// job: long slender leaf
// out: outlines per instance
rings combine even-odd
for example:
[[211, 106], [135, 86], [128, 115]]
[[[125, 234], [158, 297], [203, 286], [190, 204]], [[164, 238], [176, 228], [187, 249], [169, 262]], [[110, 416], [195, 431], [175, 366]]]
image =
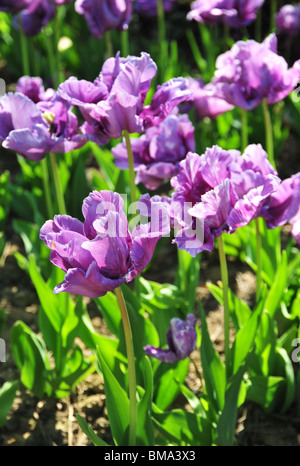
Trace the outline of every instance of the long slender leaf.
[[110, 370], [101, 353], [100, 347], [98, 349], [98, 353], [97, 353], [104, 378], [107, 410], [112, 434], [115, 442], [117, 446], [126, 445], [126, 435], [128, 434], [129, 420], [129, 400], [126, 393]]

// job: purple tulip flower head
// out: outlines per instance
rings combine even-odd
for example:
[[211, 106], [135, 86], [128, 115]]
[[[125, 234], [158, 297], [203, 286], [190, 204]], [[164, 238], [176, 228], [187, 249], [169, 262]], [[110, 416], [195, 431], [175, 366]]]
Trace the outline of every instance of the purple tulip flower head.
[[[138, 138], [131, 138], [131, 145], [133, 153], [134, 162], [134, 166], [136, 173], [136, 184], [143, 183], [147, 188], [152, 190], [158, 188], [164, 181], [169, 179], [176, 175], [179, 169], [179, 162], [184, 159], [188, 152], [195, 150], [194, 128], [187, 115], [168, 115], [159, 125], [150, 127], [146, 131], [143, 135]], [[125, 140], [114, 148], [112, 150], [117, 166], [122, 169], [128, 169], [128, 158]]]
[[268, 104], [272, 104], [283, 99], [293, 91], [300, 77], [300, 60], [296, 61], [293, 67], [289, 68], [284, 58], [277, 54], [277, 39], [275, 34], [271, 34], [264, 42], [259, 43], [253, 40], [243, 41], [239, 41], [233, 45], [232, 49], [219, 56], [216, 62], [216, 69], [213, 82], [220, 97], [222, 97], [230, 104], [241, 108], [245, 110], [250, 110], [256, 107], [265, 99]]
[[287, 224], [291, 224], [291, 233], [299, 245], [300, 243], [300, 172], [284, 180], [283, 180], [276, 190], [271, 194], [269, 202], [264, 211], [263, 217], [265, 218], [268, 228], [273, 228]]
[[[134, 12], [141, 16], [149, 17], [153, 17], [157, 15], [157, 0], [135, 0], [134, 5]], [[164, 12], [170, 12], [174, 6], [174, 5], [177, 0], [162, 0], [162, 4], [163, 6]]]
[[156, 73], [157, 68], [150, 56], [146, 53], [142, 52], [140, 57], [133, 57], [121, 58], [118, 52], [117, 57], [106, 60], [98, 78], [92, 83], [72, 77], [59, 86], [58, 92], [61, 97], [79, 108], [85, 120], [82, 130], [92, 140], [100, 145], [105, 144], [110, 140], [121, 137], [124, 129], [131, 133], [143, 131], [143, 121], [140, 116], [146, 96], [151, 84], [152, 79]]
[[35, 103], [42, 101], [46, 101], [50, 100], [54, 97], [55, 93], [54, 89], [50, 88], [45, 90], [42, 79], [38, 77], [23, 76], [18, 80], [16, 88], [16, 92], [21, 93], [25, 95], [29, 98]]
[[54, 18], [55, 14], [55, 5], [54, 0], [31, 0], [27, 7], [22, 11], [20, 15], [22, 23], [23, 30], [25, 35], [29, 36], [33, 36], [39, 34], [44, 27]]
[[219, 96], [214, 85], [212, 83], [206, 84], [200, 79], [188, 78], [188, 86], [192, 93], [192, 100], [186, 104], [186, 108], [188, 109], [195, 108], [196, 118], [201, 119], [207, 118], [214, 119], [218, 116], [228, 111], [232, 110], [234, 106], [230, 104], [223, 98]]
[[36, 161], [43, 159], [49, 152], [58, 153], [65, 153], [83, 146], [86, 142], [86, 137], [78, 132], [78, 124], [76, 116], [68, 105], [57, 96], [48, 101], [41, 101], [36, 104], [29, 98], [25, 95], [20, 93], [8, 93], [0, 99], [0, 141], [3, 147], [14, 151], [26, 158]]
[[293, 5], [287, 4], [282, 7], [279, 11], [276, 16], [276, 24], [278, 32], [290, 36], [297, 36], [300, 31], [300, 5]]
[[217, 146], [210, 148], [201, 156], [191, 153], [180, 164], [180, 173], [170, 181], [174, 189], [171, 204], [171, 213], [178, 231], [174, 241], [179, 249], [184, 249], [194, 257], [203, 250], [212, 251], [214, 244], [214, 239], [224, 232], [232, 233], [238, 228], [244, 226], [257, 217], [262, 215], [272, 193], [276, 191], [280, 181], [276, 173], [267, 158], [267, 154], [260, 145], [250, 145], [245, 150], [242, 157], [238, 151], [226, 151]]
[[211, 1], [203, 0], [197, 0], [191, 3], [191, 9], [187, 16], [187, 20], [196, 20], [197, 22], [214, 24], [223, 23], [231, 27], [236, 28], [246, 26], [256, 19], [257, 10], [263, 5], [264, 0], [209, 0]]
[[170, 323], [170, 327], [167, 333], [166, 340], [167, 338], [168, 349], [163, 349], [148, 345], [144, 347], [144, 349], [147, 355], [155, 358], [163, 362], [171, 363], [175, 363], [186, 358], [196, 349], [197, 339], [197, 334], [195, 329], [196, 319], [193, 314], [188, 314], [185, 321], [178, 318], [171, 319]]
[[101, 38], [107, 31], [115, 29], [118, 30], [124, 30], [128, 28], [128, 25], [131, 18], [132, 6], [132, 0], [76, 0], [75, 5], [75, 9], [78, 14], [84, 15], [92, 33], [97, 38]]
[[178, 112], [178, 105], [183, 102], [192, 101], [192, 92], [188, 86], [188, 79], [181, 77], [176, 78], [172, 78], [161, 85], [158, 85], [149, 105], [145, 105], [140, 115], [143, 120], [145, 128], [150, 126], [157, 125], [169, 115]]
[[117, 193], [106, 191], [93, 191], [83, 202], [82, 210], [84, 222], [66, 215], [55, 216], [53, 220], [48, 220], [41, 229], [40, 237], [51, 250], [50, 257], [51, 262], [66, 272], [63, 282], [55, 286], [54, 293], [67, 292], [93, 298], [102, 296], [118, 287], [123, 283], [129, 282], [145, 268], [151, 260], [158, 240], [169, 232], [169, 225], [166, 216], [166, 221], [159, 222], [156, 230], [151, 222], [136, 226], [130, 233], [124, 209], [123, 198]]
[[0, 0], [0, 11], [2, 11], [15, 14], [21, 10], [27, 8], [32, 0]]

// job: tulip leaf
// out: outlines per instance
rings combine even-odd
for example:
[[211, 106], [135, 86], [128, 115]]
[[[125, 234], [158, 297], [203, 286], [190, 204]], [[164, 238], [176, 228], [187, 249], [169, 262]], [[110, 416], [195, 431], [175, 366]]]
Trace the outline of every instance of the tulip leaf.
[[79, 425], [82, 430], [93, 444], [95, 446], [105, 446], [105, 447], [109, 446], [107, 443], [97, 436], [97, 435], [84, 419], [78, 414], [76, 414], [76, 418]]
[[211, 446], [212, 442], [212, 427], [210, 422], [196, 414], [180, 409], [175, 409], [168, 412], [165, 412], [153, 410], [153, 422], [158, 431], [166, 437], [173, 445], [188, 446]]
[[260, 320], [262, 308], [262, 302], [261, 306], [257, 306], [257, 308], [253, 312], [250, 317], [245, 323], [243, 327], [237, 332], [230, 352], [231, 366], [232, 366], [231, 370], [233, 374], [237, 373], [239, 368], [244, 364], [245, 360], [250, 353], [254, 343], [257, 332], [257, 330]]
[[13, 380], [15, 381], [8, 381], [3, 384], [0, 390], [0, 427], [4, 426], [6, 422], [7, 416], [12, 406], [19, 386], [19, 381], [17, 380]]
[[105, 388], [106, 400], [106, 404], [111, 431], [112, 435], [117, 446], [126, 445], [126, 436], [128, 435], [129, 421], [129, 400], [125, 391], [121, 386], [109, 368], [101, 353], [101, 349], [99, 347], [97, 354], [103, 375]]
[[190, 363], [189, 358], [183, 360], [176, 363], [168, 364], [170, 363], [159, 363], [158, 367], [155, 371], [154, 376], [154, 397], [156, 405], [161, 409], [166, 409], [174, 400], [180, 391], [180, 384], [183, 383], [188, 373]]
[[238, 370], [230, 379], [226, 387], [224, 407], [220, 416], [217, 423], [215, 443], [219, 446], [231, 446], [235, 444], [235, 434], [237, 417], [237, 413], [239, 402], [239, 396], [244, 373], [245, 371], [245, 364], [238, 369]]
[[46, 395], [50, 395], [52, 391], [49, 384], [48, 375], [50, 370], [50, 366], [44, 342], [40, 336], [36, 334], [24, 323], [18, 320], [13, 326], [11, 330], [11, 337], [12, 351], [15, 362], [21, 373], [21, 381], [25, 387], [32, 391], [38, 398], [42, 398]]
[[153, 390], [153, 378], [152, 367], [149, 359], [146, 355], [144, 358], [144, 380], [145, 390], [143, 395], [138, 403], [137, 408], [137, 427], [136, 432], [137, 446], [149, 446], [154, 445], [154, 430], [151, 417], [151, 413]]
[[210, 337], [207, 326], [205, 315], [201, 305], [200, 306], [201, 328], [202, 334], [200, 352], [206, 389], [207, 394], [211, 401], [214, 407], [216, 412], [222, 411], [224, 406], [225, 399], [226, 377], [225, 367], [218, 353], [213, 346]]
[[279, 308], [280, 302], [283, 297], [283, 292], [287, 285], [287, 255], [284, 250], [282, 253], [282, 260], [274, 278], [273, 283], [266, 297], [264, 308], [266, 309], [272, 318], [275, 314]]

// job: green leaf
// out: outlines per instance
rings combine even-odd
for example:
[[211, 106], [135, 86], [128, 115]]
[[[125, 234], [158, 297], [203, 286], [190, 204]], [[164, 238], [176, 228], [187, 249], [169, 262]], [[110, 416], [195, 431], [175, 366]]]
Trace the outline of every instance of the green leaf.
[[111, 333], [119, 337], [119, 330], [121, 323], [121, 317], [118, 305], [116, 296], [112, 292], [108, 292], [104, 297], [94, 299], [94, 301], [98, 307], [105, 320], [107, 326]]
[[[229, 288], [229, 308], [232, 320], [234, 324], [236, 330], [242, 327], [249, 318], [251, 314], [251, 310], [248, 305], [237, 296]], [[218, 302], [222, 305], [224, 301], [223, 298], [223, 292], [222, 287], [217, 286], [211, 283], [207, 283], [207, 287]]]
[[204, 312], [201, 306], [200, 307], [201, 324], [202, 335], [200, 351], [202, 367], [203, 367], [203, 373], [207, 395], [213, 404], [216, 412], [222, 411], [224, 406], [225, 399], [226, 377], [225, 367], [218, 353], [213, 346], [209, 335]]
[[247, 399], [256, 403], [263, 407], [266, 412], [269, 413], [275, 409], [279, 399], [281, 399], [284, 394], [285, 384], [284, 378], [279, 376], [271, 376], [254, 375], [250, 377], [250, 384], [247, 391]]
[[0, 390], [0, 427], [4, 426], [6, 422], [7, 416], [9, 412], [12, 407], [19, 385], [19, 381], [17, 380], [13, 380], [15, 381], [8, 381], [4, 383]]
[[264, 307], [269, 313], [272, 318], [275, 314], [279, 308], [281, 299], [283, 298], [283, 292], [287, 285], [287, 256], [285, 250], [282, 253], [282, 260], [279, 267], [277, 271], [272, 285], [268, 293], [266, 298]]
[[145, 390], [143, 395], [137, 406], [137, 427], [136, 432], [137, 446], [149, 446], [154, 445], [154, 431], [152, 422], [151, 417], [151, 411], [153, 392], [153, 378], [152, 367], [148, 357], [145, 355], [144, 362], [144, 382]]
[[190, 360], [187, 358], [183, 360], [176, 363], [171, 364], [165, 363], [160, 363], [155, 371], [154, 378], [154, 397], [156, 405], [161, 409], [165, 410], [174, 400], [180, 391], [180, 384], [183, 383], [188, 373]]
[[32, 254], [29, 259], [29, 271], [30, 277], [35, 287], [41, 304], [55, 332], [59, 334], [61, 329], [64, 322], [64, 315], [60, 308], [59, 303], [59, 297], [55, 295], [48, 285], [44, 280], [39, 270], [35, 261], [35, 258]]
[[181, 409], [175, 409], [168, 412], [155, 412], [153, 409], [153, 419], [155, 426], [161, 434], [163, 434], [173, 445], [186, 446], [211, 446], [212, 442], [212, 428], [211, 423], [197, 415]]
[[239, 369], [244, 363], [252, 348], [254, 344], [255, 338], [257, 333], [257, 329], [259, 324], [262, 310], [262, 306], [258, 306], [244, 325], [237, 333], [231, 349], [230, 354], [232, 369], [231, 368], [232, 374], [237, 373]]
[[41, 337], [37, 335], [24, 323], [18, 320], [13, 326], [11, 330], [11, 337], [12, 351], [15, 362], [21, 373], [21, 381], [25, 387], [32, 391], [38, 398], [42, 398], [46, 395], [51, 395], [51, 390], [48, 378], [50, 367], [47, 355], [45, 344]]
[[82, 430], [95, 446], [109, 446], [106, 442], [99, 438], [93, 430], [82, 417], [78, 414], [76, 414], [76, 418], [80, 427]]
[[129, 400], [126, 393], [110, 370], [101, 353], [99, 347], [97, 354], [104, 378], [105, 391], [106, 397], [106, 405], [111, 428], [111, 432], [115, 442], [115, 444], [119, 446], [127, 444], [126, 439], [129, 426]]
[[235, 432], [236, 428], [237, 414], [239, 402], [239, 397], [241, 386], [242, 381], [245, 370], [245, 366], [239, 367], [239, 369], [229, 381], [226, 388], [224, 407], [221, 414], [217, 424], [216, 433], [216, 437], [215, 441], [218, 446], [231, 446], [235, 444]]

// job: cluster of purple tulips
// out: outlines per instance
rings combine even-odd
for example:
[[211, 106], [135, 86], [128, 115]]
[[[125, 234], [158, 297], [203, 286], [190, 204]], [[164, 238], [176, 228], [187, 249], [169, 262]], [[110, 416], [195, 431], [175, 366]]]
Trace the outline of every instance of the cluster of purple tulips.
[[[67, 292], [90, 297], [99, 297], [133, 280], [150, 263], [158, 240], [174, 231], [174, 244], [194, 257], [204, 250], [212, 251], [216, 240], [225, 232], [230, 234], [261, 216], [269, 228], [290, 224], [293, 237], [300, 244], [300, 172], [283, 181], [279, 178], [273, 158], [260, 144], [246, 145], [241, 152], [213, 146], [200, 155], [195, 152], [195, 130], [186, 110], [193, 107], [199, 118], [213, 118], [236, 107], [247, 112], [262, 104], [268, 106], [284, 99], [295, 89], [300, 77], [300, 59], [289, 68], [284, 58], [277, 53], [277, 36], [271, 33], [262, 43], [251, 40], [236, 42], [232, 48], [217, 58], [215, 72], [209, 84], [190, 77], [176, 77], [158, 85], [151, 99], [146, 101], [152, 80], [157, 72], [157, 66], [148, 53], [141, 52], [140, 56], [121, 57], [119, 53], [106, 60], [94, 81], [80, 80], [73, 76], [61, 83], [57, 89], [45, 88], [40, 78], [25, 76], [18, 81], [16, 91], [7, 94], [0, 99], [0, 140], [3, 147], [34, 161], [42, 160], [49, 153], [65, 153], [80, 148], [89, 141], [102, 145], [126, 135], [113, 149], [116, 165], [123, 170], [129, 168], [128, 142], [131, 146], [136, 184], [142, 183], [150, 192], [170, 181], [171, 191], [166, 196], [146, 195], [137, 200], [140, 207], [147, 205], [150, 220], [130, 231], [121, 196], [109, 191], [93, 192], [82, 202], [83, 221], [66, 215], [58, 215], [44, 223], [39, 236], [51, 250], [50, 260], [65, 272], [64, 281], [56, 286], [54, 293]], [[133, 11], [148, 14], [155, 2], [120, 0], [109, 1], [76, 0], [76, 11], [85, 16], [94, 35], [100, 38], [109, 28], [123, 29], [127, 27]], [[231, 27], [245, 26], [254, 20], [264, 0], [215, 0], [210, 2], [199, 0], [192, 3], [188, 19], [214, 24], [222, 22]], [[188, 356], [196, 345], [195, 319], [189, 314], [186, 321], [172, 320], [167, 340], [170, 349], [145, 347], [147, 354], [167, 362], [175, 362]], [[68, 1], [19, 0], [12, 2], [0, 1], [0, 9], [20, 15], [25, 33], [34, 35], [53, 16], [56, 6]], [[292, 35], [297, 31], [300, 16], [297, 7], [290, 7], [279, 12], [277, 22], [280, 31], [289, 30]], [[162, 222], [151, 222], [155, 207], [162, 213]], [[174, 3], [170, 0], [162, 3], [167, 13]], [[295, 8], [297, 15], [291, 13], [291, 8]], [[136, 137], [127, 138], [134, 132]]]

